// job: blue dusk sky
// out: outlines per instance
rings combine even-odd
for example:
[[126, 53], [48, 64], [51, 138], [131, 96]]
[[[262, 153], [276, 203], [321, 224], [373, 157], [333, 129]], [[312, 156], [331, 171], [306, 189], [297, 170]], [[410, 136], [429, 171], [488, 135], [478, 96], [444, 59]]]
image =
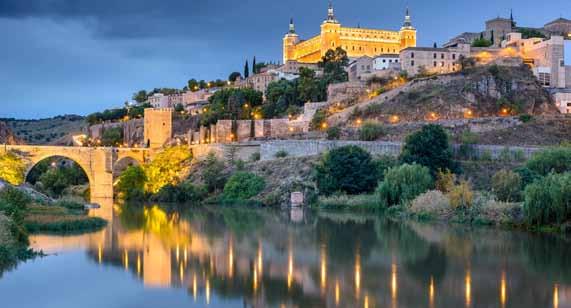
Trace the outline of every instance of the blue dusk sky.
[[[66, 114], [85, 114], [111, 107], [119, 106], [137, 90], [164, 87], [182, 88], [188, 79], [226, 79], [231, 71], [242, 71], [245, 60], [256, 56], [259, 61], [280, 61], [282, 38], [287, 30], [290, 17], [294, 18], [297, 31], [303, 39], [318, 34], [320, 22], [326, 17], [327, 0], [100, 0], [0, 0], [0, 117], [35, 118]], [[497, 16], [507, 17], [512, 7], [518, 25], [538, 27], [558, 17], [571, 18], [571, 0], [549, 0], [542, 5], [526, 0], [481, 0], [475, 1], [453, 0], [334, 0], [336, 18], [344, 25], [396, 30], [401, 26], [406, 5], [410, 7], [413, 23], [418, 30], [418, 46], [431, 46], [436, 41], [439, 45], [460, 32], [482, 30], [484, 21]]]

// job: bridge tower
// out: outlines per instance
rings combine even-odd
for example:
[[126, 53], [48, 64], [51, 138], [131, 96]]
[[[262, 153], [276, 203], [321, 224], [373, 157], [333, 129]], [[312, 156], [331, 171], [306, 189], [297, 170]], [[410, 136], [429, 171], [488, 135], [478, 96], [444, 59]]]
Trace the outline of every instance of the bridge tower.
[[171, 139], [173, 134], [172, 123], [173, 108], [147, 108], [144, 112], [144, 138], [145, 146], [152, 148], [160, 148]]

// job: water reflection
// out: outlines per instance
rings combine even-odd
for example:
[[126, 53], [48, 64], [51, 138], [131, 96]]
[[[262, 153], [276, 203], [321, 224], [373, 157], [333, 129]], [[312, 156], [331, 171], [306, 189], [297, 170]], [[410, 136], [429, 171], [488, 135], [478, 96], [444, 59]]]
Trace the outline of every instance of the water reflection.
[[561, 266], [570, 265], [568, 243], [563, 239], [487, 229], [477, 229], [397, 222], [376, 217], [329, 213], [296, 213], [217, 207], [183, 209], [165, 206], [106, 206], [98, 213], [112, 219], [107, 229], [89, 235], [65, 237], [39, 235], [31, 237], [33, 245], [48, 252], [84, 249], [95, 266], [107, 266], [127, 271], [148, 288], [176, 288], [187, 290], [189, 301], [209, 305], [216, 298], [241, 300], [246, 306], [353, 307], [472, 307], [493, 306], [510, 307], [564, 307], [570, 305], [567, 294], [571, 294], [569, 268], [555, 270]]

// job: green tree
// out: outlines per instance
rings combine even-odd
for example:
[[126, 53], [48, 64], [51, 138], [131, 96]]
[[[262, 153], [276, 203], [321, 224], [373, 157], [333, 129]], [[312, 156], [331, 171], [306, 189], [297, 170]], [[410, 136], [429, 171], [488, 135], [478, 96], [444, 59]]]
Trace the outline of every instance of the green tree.
[[203, 163], [201, 177], [206, 187], [209, 192], [214, 192], [220, 190], [224, 187], [226, 181], [226, 177], [224, 174], [224, 169], [225, 167], [223, 162], [217, 158], [215, 154], [211, 152], [207, 156]]
[[526, 167], [532, 171], [542, 176], [545, 176], [553, 172], [556, 173], [563, 173], [571, 170], [571, 147], [558, 147], [550, 149], [541, 151], [534, 154], [531, 159], [527, 160]]
[[233, 72], [229, 75], [228, 79], [229, 81], [234, 82], [239, 78], [241, 77], [241, 74], [238, 72]]
[[143, 198], [145, 189], [145, 184], [147, 180], [144, 169], [139, 166], [129, 166], [120, 176], [118, 182], [116, 186], [115, 190], [122, 199], [129, 200], [139, 200]]
[[500, 201], [511, 202], [520, 201], [521, 197], [522, 187], [522, 179], [519, 174], [509, 170], [502, 170], [493, 175], [492, 180], [492, 190], [497, 197]]
[[188, 172], [192, 158], [192, 154], [188, 148], [184, 146], [177, 146], [175, 147], [168, 148], [157, 154], [151, 162], [144, 167], [145, 174], [147, 179], [145, 187], [145, 192], [156, 193], [163, 187], [169, 184], [175, 185], [181, 182], [181, 179], [185, 177]]
[[139, 91], [133, 95], [133, 99], [139, 103], [142, 103], [146, 101], [148, 96], [146, 91], [145, 90], [141, 90]]
[[252, 173], [244, 172], [237, 172], [229, 178], [228, 181], [224, 187], [223, 195], [225, 199], [232, 200], [247, 200], [259, 194], [265, 187], [265, 183], [264, 179]]
[[187, 86], [190, 91], [197, 91], [199, 88], [199, 84], [197, 80], [193, 78], [188, 81]]
[[363, 149], [357, 146], [346, 146], [334, 149], [323, 155], [319, 163], [315, 168], [315, 178], [317, 186], [321, 193], [328, 195], [339, 191], [351, 194], [355, 194], [371, 192], [374, 190], [377, 183], [377, 175], [374, 171], [376, 167], [369, 153]]
[[244, 66], [244, 78], [248, 78], [249, 76], [249, 67], [247, 59]]
[[174, 110], [179, 113], [184, 111], [185, 109], [184, 110], [184, 105], [180, 103], [178, 103], [177, 105], [176, 103]]
[[252, 71], [254, 75], [258, 73], [257, 69], [256, 58], [255, 56], [254, 56], [252, 64]]
[[472, 47], [489, 47], [493, 45], [493, 42], [484, 38], [479, 38], [481, 39], [477, 39], [472, 42]]
[[105, 129], [102, 135], [101, 140], [101, 144], [104, 146], [118, 146], [122, 144], [123, 144], [123, 130], [120, 126], [115, 128], [111, 128]]
[[347, 55], [346, 51], [339, 47], [334, 50], [328, 50], [322, 59], [319, 63], [319, 67], [323, 69], [324, 73], [324, 78], [328, 83], [335, 83], [344, 82], [348, 80], [348, 75], [345, 69], [349, 63], [349, 59]]
[[406, 164], [388, 169], [385, 175], [383, 182], [378, 185], [377, 192], [380, 198], [381, 206], [388, 207], [395, 205], [403, 205], [407, 202], [412, 200], [421, 194], [427, 191], [433, 187], [433, 181], [428, 168], [414, 164], [412, 165]]
[[435, 176], [439, 170], [447, 170], [455, 171], [458, 169], [456, 164], [452, 159], [452, 152], [449, 142], [449, 138], [445, 130], [439, 125], [430, 124], [423, 127], [421, 131], [412, 134], [407, 137], [400, 158], [401, 161], [408, 164], [417, 163], [430, 169], [432, 175]]
[[248, 88], [241, 89], [231, 88], [225, 88], [218, 91], [208, 99], [210, 104], [206, 112], [203, 113], [201, 117], [201, 124], [206, 126], [213, 124], [222, 119], [252, 119], [254, 118], [252, 110], [257, 107], [262, 105], [263, 99], [263, 95], [261, 92]]
[[571, 173], [566, 173], [562, 174], [551, 174], [527, 186], [525, 190], [524, 214], [529, 224], [540, 226], [563, 222], [571, 219], [571, 207], [568, 205], [571, 204]]

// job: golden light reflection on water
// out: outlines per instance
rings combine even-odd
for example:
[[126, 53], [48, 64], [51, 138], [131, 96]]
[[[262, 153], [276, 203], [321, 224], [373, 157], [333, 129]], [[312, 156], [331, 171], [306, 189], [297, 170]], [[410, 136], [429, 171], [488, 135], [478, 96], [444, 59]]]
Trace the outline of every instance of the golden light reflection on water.
[[257, 256], [257, 260], [258, 272], [261, 277], [263, 274], [263, 250], [262, 243], [260, 240], [258, 244]]
[[358, 299], [359, 297], [361, 286], [361, 260], [359, 252], [359, 250], [357, 250], [355, 258], [354, 280], [355, 288], [355, 294]]
[[338, 305], [339, 305], [340, 299], [340, 289], [339, 282], [340, 281], [336, 280], [335, 287], [335, 304]]
[[208, 305], [210, 302], [210, 282], [207, 278], [205, 285], [206, 299], [206, 304]]
[[124, 250], [124, 256], [123, 261], [125, 270], [128, 270], [129, 268], [129, 258], [127, 250]]
[[469, 269], [466, 273], [465, 280], [465, 299], [466, 305], [468, 308], [471, 304], [471, 274]]
[[233, 277], [234, 269], [234, 252], [232, 240], [229, 241], [228, 256], [228, 275], [231, 279]]
[[139, 253], [137, 253], [137, 273], [139, 277], [141, 273], [141, 257]]
[[193, 273], [192, 288], [193, 298], [195, 302], [197, 298], [198, 289], [197, 280], [197, 278], [196, 273]]
[[434, 307], [435, 291], [434, 279], [431, 275], [430, 279], [429, 288], [429, 303], [430, 307]]
[[100, 242], [98, 245], [98, 263], [101, 264], [102, 262], [103, 256], [102, 245]]
[[321, 287], [322, 291], [325, 291], [327, 283], [327, 260], [326, 249], [325, 245], [321, 245], [320, 257], [320, 261], [321, 267], [320, 265], [321, 271]]
[[559, 306], [559, 288], [558, 284], [556, 284], [554, 285], [553, 296], [553, 306], [554, 308], [558, 308]]
[[391, 295], [393, 302], [396, 302], [397, 298], [397, 287], [398, 289], [397, 280], [397, 265], [393, 263], [391, 266]]
[[504, 272], [502, 272], [500, 286], [500, 300], [502, 307], [506, 307], [505, 306], [507, 299], [507, 294], [506, 277], [506, 273]]

